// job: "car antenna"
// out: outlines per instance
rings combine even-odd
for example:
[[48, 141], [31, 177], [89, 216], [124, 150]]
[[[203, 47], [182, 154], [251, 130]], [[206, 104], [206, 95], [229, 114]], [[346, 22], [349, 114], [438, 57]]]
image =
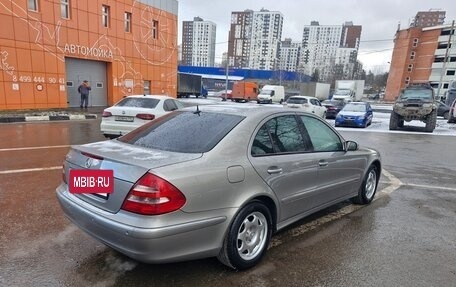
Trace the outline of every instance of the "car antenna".
[[199, 105], [196, 105], [196, 109], [197, 108], [195, 112], [194, 113], [195, 115], [196, 113], [199, 117], [201, 112], [199, 109]]

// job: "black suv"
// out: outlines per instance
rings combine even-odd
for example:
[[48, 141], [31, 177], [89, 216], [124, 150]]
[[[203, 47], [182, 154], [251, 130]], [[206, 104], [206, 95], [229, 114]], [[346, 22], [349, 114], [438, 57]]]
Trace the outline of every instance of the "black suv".
[[435, 128], [437, 120], [437, 106], [435, 102], [434, 90], [430, 85], [424, 84], [415, 84], [417, 85], [412, 85], [402, 90], [393, 107], [390, 118], [389, 129], [394, 130], [403, 127], [405, 121], [409, 122], [413, 120], [419, 120], [426, 123], [425, 130], [427, 132], [432, 132]]

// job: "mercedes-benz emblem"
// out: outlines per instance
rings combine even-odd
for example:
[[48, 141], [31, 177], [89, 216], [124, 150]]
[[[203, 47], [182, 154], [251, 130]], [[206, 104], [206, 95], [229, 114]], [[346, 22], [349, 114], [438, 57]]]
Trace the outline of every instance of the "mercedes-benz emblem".
[[91, 167], [93, 163], [93, 159], [91, 158], [87, 158], [85, 162], [85, 166], [86, 168], [90, 168]]

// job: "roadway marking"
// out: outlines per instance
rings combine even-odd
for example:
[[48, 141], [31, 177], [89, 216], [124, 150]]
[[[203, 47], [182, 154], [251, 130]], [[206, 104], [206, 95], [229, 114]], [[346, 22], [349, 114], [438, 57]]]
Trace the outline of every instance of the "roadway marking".
[[43, 149], [60, 148], [66, 148], [71, 146], [69, 145], [59, 145], [55, 146], [49, 146], [33, 147], [15, 148], [6, 148], [0, 149], [0, 152], [16, 151], [29, 150]]
[[0, 175], [5, 174], [11, 174], [20, 173], [31, 172], [42, 171], [53, 170], [57, 170], [62, 169], [62, 166], [54, 166], [54, 167], [36, 168], [24, 169], [12, 170], [0, 171]]
[[425, 185], [415, 184], [411, 184], [405, 183], [407, 184], [402, 184], [405, 186], [421, 188], [430, 189], [435, 189], [449, 191], [456, 191], [456, 188], [444, 187], [433, 186]]

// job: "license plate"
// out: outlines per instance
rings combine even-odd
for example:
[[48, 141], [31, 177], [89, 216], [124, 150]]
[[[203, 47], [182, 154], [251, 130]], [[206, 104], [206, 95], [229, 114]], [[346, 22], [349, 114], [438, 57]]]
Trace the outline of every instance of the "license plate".
[[134, 117], [126, 116], [116, 116], [115, 119], [115, 121], [131, 122], [135, 121], [134, 120]]
[[107, 199], [109, 193], [112, 193], [114, 189], [114, 183], [113, 170], [77, 170], [73, 169], [70, 170], [69, 183], [68, 182], [70, 194], [71, 193], [77, 194], [82, 193], [88, 193], [96, 195]]

